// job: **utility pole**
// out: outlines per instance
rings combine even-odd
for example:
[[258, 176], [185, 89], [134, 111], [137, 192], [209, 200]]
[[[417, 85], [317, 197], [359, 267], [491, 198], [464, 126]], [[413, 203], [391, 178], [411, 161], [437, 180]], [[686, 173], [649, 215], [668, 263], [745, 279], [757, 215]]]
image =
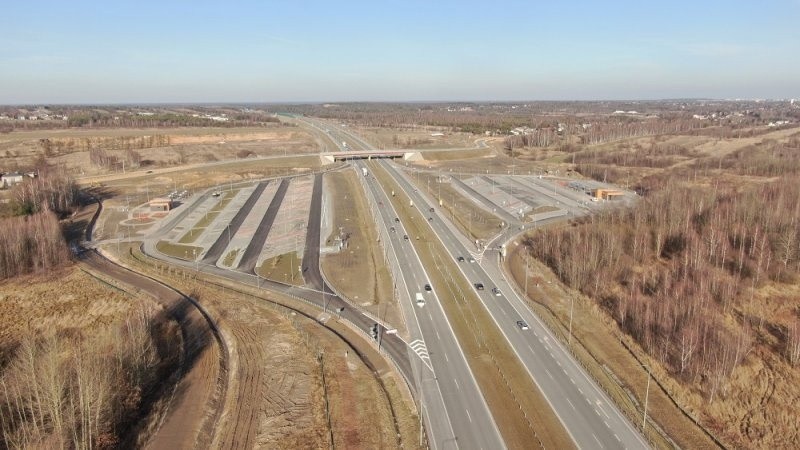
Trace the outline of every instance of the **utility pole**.
[[568, 345], [571, 346], [572, 332], [573, 313], [574, 305], [574, 297], [572, 294], [570, 297], [571, 301], [570, 310], [569, 331]]
[[528, 295], [528, 278], [529, 272], [528, 274], [529, 266], [529, 261], [527, 257], [525, 259], [526, 263], [525, 270], [525, 297], [527, 301]]
[[648, 371], [648, 376], [646, 389], [646, 393], [644, 405], [644, 410], [642, 426], [642, 432], [644, 433], [646, 425], [647, 415], [647, 411], [649, 396], [649, 388], [651, 377], [650, 367], [646, 365], [646, 367]]

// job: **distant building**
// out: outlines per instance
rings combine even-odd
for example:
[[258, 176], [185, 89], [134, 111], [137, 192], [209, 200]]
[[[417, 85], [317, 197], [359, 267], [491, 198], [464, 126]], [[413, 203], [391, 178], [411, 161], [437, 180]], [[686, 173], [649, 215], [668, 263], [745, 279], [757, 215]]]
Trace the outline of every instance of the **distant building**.
[[0, 187], [7, 188], [22, 182], [23, 180], [23, 174], [16, 172], [11, 172], [13, 173], [8, 173], [0, 175]]

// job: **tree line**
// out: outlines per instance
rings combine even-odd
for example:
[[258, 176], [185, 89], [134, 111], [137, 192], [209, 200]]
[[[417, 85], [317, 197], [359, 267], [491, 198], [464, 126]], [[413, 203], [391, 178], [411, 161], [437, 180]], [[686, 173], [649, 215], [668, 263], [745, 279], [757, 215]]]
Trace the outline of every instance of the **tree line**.
[[0, 377], [0, 446], [7, 448], [92, 448], [105, 449], [137, 446], [136, 435], [144, 414], [163, 377], [168, 377], [177, 363], [163, 346], [165, 338], [175, 333], [155, 320], [153, 311], [142, 309], [131, 313], [125, 323], [106, 327], [91, 334], [45, 332], [39, 335], [28, 334], [20, 338], [13, 356]]
[[49, 166], [40, 158], [33, 173], [38, 175], [34, 178], [26, 177], [23, 182], [13, 186], [11, 194], [11, 212], [14, 216], [0, 219], [0, 280], [24, 274], [54, 269], [68, 263], [70, 256], [59, 221], [59, 216], [67, 214], [78, 203], [78, 189], [72, 177], [68, 175], [63, 167]]
[[766, 283], [795, 283], [800, 274], [800, 180], [795, 176], [786, 176], [774, 182], [741, 191], [719, 184], [711, 188], [682, 186], [675, 181], [640, 201], [634, 209], [614, 211], [588, 217], [567, 228], [542, 230], [525, 240], [528, 252], [548, 265], [564, 283], [597, 300], [619, 326], [674, 375], [701, 386], [710, 402], [725, 389], [725, 381], [751, 350], [755, 333], [767, 326], [780, 330], [784, 357], [795, 366], [800, 362], [800, 311], [795, 311], [788, 322], [772, 323], [758, 311], [745, 311], [739, 307], [746, 301], [752, 301], [759, 287]]

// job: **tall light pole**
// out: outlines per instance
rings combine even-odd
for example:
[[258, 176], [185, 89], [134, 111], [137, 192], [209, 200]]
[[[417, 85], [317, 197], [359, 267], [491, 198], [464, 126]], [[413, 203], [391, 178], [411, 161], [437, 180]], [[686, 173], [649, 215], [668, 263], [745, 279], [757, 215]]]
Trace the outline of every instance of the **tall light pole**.
[[570, 309], [569, 330], [568, 345], [571, 346], [572, 332], [573, 313], [574, 305], [574, 295], [570, 295], [570, 301], [571, 299]]
[[648, 375], [646, 389], [646, 393], [644, 405], [644, 410], [642, 426], [642, 431], [644, 434], [645, 430], [647, 417], [647, 411], [649, 396], [649, 389], [650, 381], [652, 377], [649, 365], [645, 365], [646, 369], [647, 367]]

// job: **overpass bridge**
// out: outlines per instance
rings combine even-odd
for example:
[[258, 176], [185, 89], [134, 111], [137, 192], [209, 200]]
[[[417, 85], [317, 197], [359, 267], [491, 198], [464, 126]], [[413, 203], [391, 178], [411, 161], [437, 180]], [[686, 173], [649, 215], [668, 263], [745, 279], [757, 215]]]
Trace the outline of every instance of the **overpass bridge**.
[[340, 151], [324, 152], [319, 154], [322, 164], [329, 164], [339, 160], [360, 159], [383, 158], [400, 158], [411, 161], [422, 160], [422, 151], [418, 150], [382, 150], [377, 149], [373, 150], [356, 150]]

